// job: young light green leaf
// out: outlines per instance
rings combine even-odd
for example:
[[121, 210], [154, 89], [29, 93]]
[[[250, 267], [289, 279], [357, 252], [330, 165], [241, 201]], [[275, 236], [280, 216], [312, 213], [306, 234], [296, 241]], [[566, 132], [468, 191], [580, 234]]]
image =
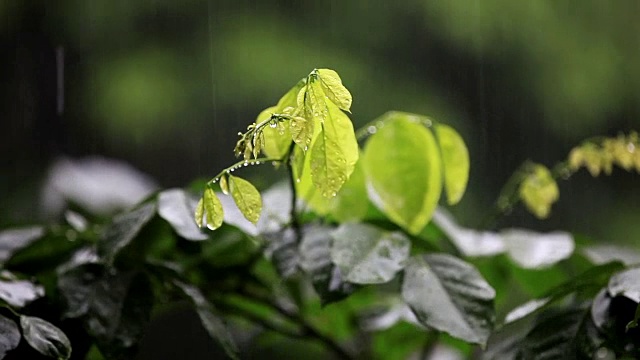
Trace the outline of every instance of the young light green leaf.
[[352, 101], [352, 97], [350, 93], [342, 83], [341, 79], [336, 71], [329, 69], [317, 69], [316, 71], [320, 80], [325, 95], [335, 104], [341, 109], [348, 112], [350, 109]]
[[311, 176], [314, 184], [320, 191], [322, 195], [328, 198], [334, 197], [352, 173], [359, 156], [358, 146], [351, 121], [336, 105], [330, 102], [325, 102], [324, 107], [326, 111], [322, 125], [322, 129], [311, 150]]
[[223, 223], [224, 215], [222, 205], [219, 199], [211, 187], [207, 187], [204, 192], [203, 203], [206, 219], [206, 225], [210, 230], [214, 230], [220, 227]]
[[[279, 127], [274, 128], [270, 126], [264, 127], [262, 131], [263, 141], [260, 145], [263, 152], [267, 157], [279, 159], [285, 156], [289, 149], [292, 137], [289, 128], [288, 120]], [[266, 109], [259, 114], [256, 120], [256, 124], [266, 120], [270, 118], [273, 113], [282, 113], [289, 107], [297, 108], [297, 95], [304, 87], [306, 80], [301, 80], [293, 87], [278, 101], [277, 105]]]
[[356, 221], [362, 220], [365, 216], [369, 207], [369, 202], [367, 197], [364, 173], [362, 161], [358, 161], [352, 174], [339, 191], [336, 197], [329, 200], [329, 211], [332, 217], [339, 222]]
[[468, 342], [485, 345], [492, 331], [495, 318], [493, 303], [495, 296], [495, 291], [472, 265], [452, 256], [445, 254], [431, 254], [421, 256], [411, 257], [405, 269], [405, 274], [402, 286], [402, 296], [422, 324], [428, 327], [443, 331], [455, 337]]
[[260, 194], [256, 188], [249, 182], [241, 178], [229, 175], [229, 183], [232, 196], [238, 208], [242, 213], [246, 219], [255, 224], [258, 222], [262, 209], [262, 202]]
[[429, 221], [436, 208], [442, 189], [441, 157], [434, 136], [413, 115], [396, 112], [390, 112], [382, 116], [385, 125], [369, 138], [364, 151], [364, 167], [367, 180], [367, 191], [372, 202], [394, 222], [412, 234], [418, 234]]
[[205, 212], [204, 207], [204, 202], [202, 197], [197, 203], [194, 215], [195, 221], [198, 227], [201, 228], [203, 227], [203, 223], [204, 213]]
[[552, 204], [558, 200], [559, 196], [558, 186], [549, 169], [542, 165], [538, 164], [532, 164], [528, 173], [520, 185], [519, 192], [520, 197], [529, 211], [537, 217], [541, 219], [547, 218], [550, 212]]
[[302, 117], [296, 116], [291, 121], [290, 126], [290, 130], [293, 141], [301, 147], [305, 152], [311, 144], [312, 139], [313, 141], [314, 129], [314, 121], [306, 119]]
[[20, 319], [23, 335], [29, 345], [43, 355], [57, 359], [64, 360], [69, 359], [71, 355], [71, 343], [65, 334], [58, 328], [52, 324], [40, 318], [22, 315], [21, 314]]
[[227, 178], [225, 175], [221, 175], [220, 178], [219, 182], [221, 190], [225, 195], [229, 195], [230, 192], [229, 189]]
[[453, 205], [459, 202], [465, 191], [468, 180], [470, 163], [468, 150], [461, 136], [451, 127], [441, 124], [435, 125], [435, 133], [437, 137], [442, 157], [444, 176], [444, 187], [446, 192], [449, 205]]
[[332, 261], [340, 268], [341, 272], [347, 281], [358, 284], [371, 284], [384, 283], [390, 281], [398, 271], [403, 268], [409, 255], [410, 247], [410, 240], [400, 232], [388, 232], [371, 225], [356, 223], [348, 223], [342, 225], [330, 234], [334, 240], [331, 252]]

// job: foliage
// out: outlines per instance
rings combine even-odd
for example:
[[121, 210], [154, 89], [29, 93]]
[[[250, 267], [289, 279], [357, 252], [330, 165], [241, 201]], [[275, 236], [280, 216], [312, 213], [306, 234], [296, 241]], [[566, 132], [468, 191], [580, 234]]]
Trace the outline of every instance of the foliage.
[[[435, 354], [439, 346], [447, 346], [471, 357], [476, 344], [485, 359], [543, 359], [592, 358], [596, 352], [637, 358], [640, 291], [639, 258], [619, 249], [597, 250], [566, 232], [540, 233], [525, 229], [475, 230], [458, 225], [437, 203], [457, 204], [466, 190], [470, 165], [469, 153], [461, 136], [451, 127], [424, 116], [396, 111], [388, 112], [356, 132], [349, 118], [352, 97], [335, 70], [316, 69], [290, 89], [275, 105], [261, 112], [236, 143], [235, 154], [243, 158], [204, 184], [199, 201], [190, 190], [170, 189], [153, 195], [134, 208], [109, 219], [88, 220], [76, 212], [69, 212], [66, 224], [5, 230], [0, 233], [0, 260], [3, 270], [0, 282], [0, 327], [5, 335], [0, 342], [0, 358], [51, 357], [60, 359], [83, 358], [90, 352], [106, 359], [128, 359], [134, 357], [143, 332], [157, 309], [179, 302], [190, 304], [206, 331], [231, 358], [241, 358], [247, 343], [233, 336], [235, 330], [255, 330], [259, 334], [278, 334], [295, 339], [312, 339], [324, 346], [326, 356], [345, 358], [405, 358], [415, 353]], [[536, 217], [547, 217], [559, 194], [556, 178], [567, 178], [583, 164], [590, 170], [596, 166], [606, 172], [613, 163], [629, 170], [636, 156], [637, 134], [583, 144], [553, 170], [528, 162], [516, 171], [497, 200], [496, 217], [522, 201]], [[266, 164], [287, 168], [289, 187], [277, 185], [261, 194], [252, 183], [236, 175], [244, 166]], [[518, 307], [512, 293], [531, 299]]]

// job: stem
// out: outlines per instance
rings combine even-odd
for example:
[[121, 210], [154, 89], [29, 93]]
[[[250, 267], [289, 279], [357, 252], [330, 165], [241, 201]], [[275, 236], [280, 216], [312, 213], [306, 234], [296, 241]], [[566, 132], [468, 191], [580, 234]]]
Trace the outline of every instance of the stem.
[[287, 156], [288, 160], [287, 163], [287, 169], [289, 173], [289, 180], [292, 193], [291, 200], [291, 204], [290, 217], [291, 225], [295, 233], [296, 239], [296, 243], [300, 243], [302, 236], [302, 230], [299, 221], [296, 209], [297, 202], [297, 198], [296, 185], [297, 181], [295, 177], [293, 166], [293, 154], [295, 149], [296, 143], [292, 142], [289, 149]]
[[219, 172], [217, 175], [207, 182], [207, 185], [211, 185], [219, 181], [220, 177], [244, 166], [253, 165], [258, 165], [271, 162], [281, 163], [285, 160], [276, 158], [268, 158], [260, 158], [244, 160], [241, 160], [226, 168]]

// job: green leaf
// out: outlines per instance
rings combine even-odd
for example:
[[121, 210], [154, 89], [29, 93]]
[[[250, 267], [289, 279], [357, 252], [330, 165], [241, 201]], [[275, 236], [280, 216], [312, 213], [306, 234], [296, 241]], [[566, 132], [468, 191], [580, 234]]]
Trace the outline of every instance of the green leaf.
[[35, 226], [31, 227], [14, 229], [8, 229], [0, 232], [0, 263], [3, 263], [10, 258], [15, 252], [28, 246], [35, 241], [43, 237], [45, 234], [44, 228], [40, 226]]
[[548, 217], [553, 203], [557, 201], [559, 197], [559, 190], [556, 182], [548, 168], [539, 164], [530, 164], [527, 174], [520, 185], [519, 192], [520, 197], [529, 211], [539, 218], [543, 219]]
[[509, 323], [519, 320], [564, 298], [568, 295], [575, 293], [582, 296], [592, 297], [596, 291], [607, 284], [611, 275], [615, 272], [624, 267], [620, 262], [612, 262], [601, 265], [597, 265], [546, 292], [541, 298], [531, 300], [511, 310], [506, 316], [504, 322]]
[[584, 322], [589, 317], [585, 313], [584, 309], [569, 309], [561, 313], [548, 316], [537, 323], [530, 332], [526, 335], [521, 344], [521, 349], [519, 355], [519, 359], [536, 360], [562, 360], [583, 358], [582, 349], [585, 338], [582, 334], [584, 327]]
[[[223, 224], [224, 214], [221, 202], [215, 193], [212, 188], [208, 187], [204, 190], [203, 203], [203, 207], [205, 215], [206, 221], [206, 225], [210, 230], [214, 230], [218, 228]], [[196, 211], [196, 216], [200, 211], [199, 205]]]
[[312, 119], [308, 120], [304, 118], [299, 116], [294, 116], [291, 121], [290, 126], [291, 135], [294, 142], [299, 145], [302, 150], [306, 151], [311, 144], [314, 136], [315, 125]]
[[204, 206], [204, 198], [201, 198], [198, 202], [195, 209], [194, 216], [196, 224], [199, 228], [203, 228], [203, 220], [205, 211]]
[[30, 346], [42, 354], [46, 356], [65, 360], [70, 358], [71, 354], [71, 345], [69, 340], [65, 334], [58, 328], [52, 324], [40, 318], [22, 315], [20, 315], [20, 322], [24, 338]]
[[136, 209], [119, 215], [115, 217], [104, 232], [97, 246], [99, 256], [103, 256], [108, 264], [112, 264], [118, 254], [137, 237], [145, 225], [149, 223], [155, 215], [156, 207], [155, 203], [148, 203]]
[[500, 233], [503, 239], [509, 257], [521, 267], [528, 269], [540, 269], [547, 268], [561, 261], [570, 257], [575, 248], [575, 244], [572, 235], [568, 233], [558, 231], [547, 233], [538, 233], [533, 231], [521, 229], [507, 229]]
[[8, 271], [3, 273], [3, 278], [0, 278], [0, 300], [2, 300], [12, 307], [21, 308], [35, 300], [44, 296], [44, 288], [29, 281], [16, 279], [3, 279], [9, 275]]
[[[182, 237], [188, 240], [199, 241], [208, 239], [207, 235], [202, 233], [196, 223], [194, 223], [192, 215], [196, 205], [196, 201], [186, 192], [180, 189], [171, 189], [161, 192], [158, 196], [158, 214], [171, 225], [176, 232]], [[200, 215], [199, 219], [202, 219], [202, 215]]]
[[421, 256], [411, 257], [405, 269], [405, 274], [402, 286], [402, 296], [423, 325], [445, 332], [464, 341], [485, 345], [493, 328], [495, 316], [493, 306], [495, 291], [482, 277], [478, 271], [471, 265], [462, 260], [446, 254], [430, 254]]
[[[273, 128], [269, 126], [265, 127], [262, 132], [264, 139], [264, 143], [262, 147], [262, 151], [267, 157], [279, 159], [284, 157], [289, 150], [292, 138], [288, 124], [289, 121], [285, 121], [285, 125], [281, 127]], [[256, 124], [266, 120], [274, 113], [283, 113], [286, 108], [290, 107], [297, 108], [297, 95], [304, 87], [306, 80], [301, 80], [293, 87], [278, 101], [277, 105], [264, 110], [259, 115], [256, 121]]]
[[18, 327], [14, 321], [5, 317], [0, 314], [0, 334], [3, 336], [0, 336], [0, 359], [3, 359], [6, 355], [9, 352], [17, 347], [20, 341], [21, 337], [20, 331]]
[[368, 224], [352, 223], [345, 223], [330, 234], [334, 240], [331, 252], [331, 257], [334, 264], [339, 267], [345, 279], [350, 282], [358, 284], [371, 284], [384, 283], [390, 281], [398, 271], [402, 270], [409, 256], [410, 248], [410, 240], [400, 232], [388, 232]]
[[352, 97], [350, 93], [342, 83], [341, 79], [336, 71], [329, 69], [317, 69], [316, 71], [320, 80], [324, 94], [336, 105], [341, 109], [345, 111], [349, 111], [352, 103]]
[[492, 256], [503, 253], [505, 249], [504, 241], [501, 235], [495, 232], [487, 231], [481, 231], [462, 227], [456, 223], [453, 217], [445, 209], [439, 208], [434, 212], [432, 221], [449, 239], [464, 256], [471, 257], [477, 257]]
[[412, 234], [418, 234], [429, 221], [437, 205], [442, 189], [442, 173], [440, 156], [435, 139], [431, 132], [425, 128], [415, 116], [397, 112], [383, 114], [384, 126], [378, 132], [370, 137], [364, 152], [364, 167], [367, 180], [367, 191], [372, 202], [394, 222]]
[[227, 181], [227, 177], [223, 174], [224, 175], [220, 176], [219, 183], [221, 190], [225, 195], [229, 195], [230, 191], [229, 190], [228, 182]]
[[229, 175], [229, 185], [232, 196], [238, 208], [247, 220], [257, 225], [262, 209], [262, 202], [260, 194], [256, 188], [249, 182], [241, 178]]
[[444, 176], [444, 186], [447, 197], [448, 204], [453, 205], [459, 202], [465, 191], [468, 181], [470, 164], [468, 151], [463, 139], [453, 128], [442, 124], [435, 125], [435, 133], [438, 139], [438, 143], [442, 157]]
[[[324, 197], [330, 198], [334, 197], [352, 173], [359, 156], [358, 146], [351, 121], [335, 104], [311, 96], [312, 109], [321, 108], [320, 110], [314, 110], [314, 118], [319, 115], [322, 130], [311, 148], [311, 176], [314, 184]], [[311, 89], [319, 90], [317, 81], [310, 84], [309, 92], [314, 93]]]
[[327, 226], [315, 225], [309, 225], [304, 227], [302, 240], [299, 247], [299, 252], [300, 256], [299, 263], [301, 268], [310, 275], [313, 286], [320, 298], [322, 305], [326, 305], [333, 302], [343, 299], [353, 292], [355, 288], [352, 284], [345, 282], [339, 269], [333, 265], [331, 258], [331, 245], [332, 241], [331, 232], [333, 228]]
[[369, 203], [366, 190], [364, 171], [362, 161], [358, 161], [352, 174], [339, 191], [336, 197], [330, 200], [328, 206], [332, 217], [339, 222], [357, 221], [361, 220], [365, 217], [369, 207]]
[[193, 304], [203, 326], [210, 336], [221, 345], [229, 357], [236, 360], [239, 359], [238, 353], [238, 349], [232, 337], [223, 321], [214, 313], [213, 305], [209, 303], [198, 288], [192, 285], [174, 279], [173, 284], [177, 286]]
[[291, 277], [298, 272], [299, 257], [295, 231], [291, 228], [285, 228], [278, 231], [263, 234], [263, 236], [267, 242], [267, 246], [265, 250], [267, 257], [271, 259], [281, 277], [286, 279]]
[[640, 303], [640, 267], [633, 267], [616, 274], [611, 277], [608, 286], [608, 290], [612, 297], [619, 296], [623, 296], [637, 303]]

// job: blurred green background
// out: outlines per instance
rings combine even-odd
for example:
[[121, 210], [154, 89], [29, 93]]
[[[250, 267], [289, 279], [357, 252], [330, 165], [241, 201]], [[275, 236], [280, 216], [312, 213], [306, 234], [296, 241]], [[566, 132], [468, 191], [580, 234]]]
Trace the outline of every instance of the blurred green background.
[[[39, 189], [49, 165], [60, 156], [100, 155], [125, 161], [156, 179], [161, 187], [184, 186], [195, 178], [211, 176], [234, 161], [232, 151], [237, 132], [244, 130], [261, 110], [275, 103], [283, 93], [316, 66], [336, 69], [354, 96], [352, 119], [358, 127], [391, 109], [427, 114], [458, 129], [469, 144], [472, 162], [470, 189], [462, 203], [452, 210], [466, 226], [478, 225], [509, 176], [526, 158], [552, 166], [582, 139], [594, 135], [612, 135], [640, 128], [640, 2], [632, 0], [609, 2], [595, 0], [571, 1], [456, 0], [426, 1], [256, 1], [154, 0], [124, 1], [101, 0], [0, 1], [0, 38], [2, 44], [0, 146], [0, 225], [39, 221]], [[603, 242], [635, 243], [640, 235], [638, 176], [616, 169], [612, 177], [591, 178], [584, 170], [560, 186], [561, 196], [550, 220], [538, 221], [519, 208], [497, 226], [524, 226], [541, 230], [564, 229], [588, 235]], [[269, 180], [256, 180], [265, 187], [275, 174], [268, 170]]]

